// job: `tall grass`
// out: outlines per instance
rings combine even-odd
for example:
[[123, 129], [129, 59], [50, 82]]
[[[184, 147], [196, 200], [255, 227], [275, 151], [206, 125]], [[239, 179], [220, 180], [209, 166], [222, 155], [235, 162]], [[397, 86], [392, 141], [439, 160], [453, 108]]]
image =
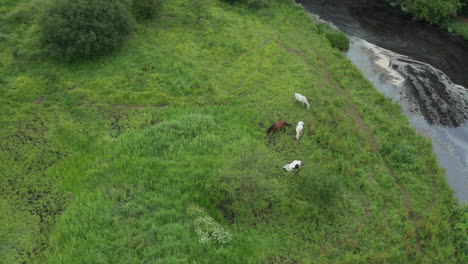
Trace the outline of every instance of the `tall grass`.
[[325, 35], [331, 46], [343, 51], [345, 51], [349, 49], [349, 40], [345, 33], [342, 32], [337, 29], [332, 28], [331, 26], [325, 23], [320, 23], [317, 28], [320, 33]]

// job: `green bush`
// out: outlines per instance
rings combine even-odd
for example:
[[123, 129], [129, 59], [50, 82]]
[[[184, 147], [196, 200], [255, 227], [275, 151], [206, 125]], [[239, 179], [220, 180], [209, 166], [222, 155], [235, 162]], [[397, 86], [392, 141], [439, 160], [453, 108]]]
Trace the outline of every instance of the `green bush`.
[[463, 7], [462, 8], [460, 12], [460, 14], [464, 16], [468, 16], [468, 0], [462, 0]]
[[42, 28], [42, 41], [53, 56], [69, 61], [84, 58], [88, 58], [105, 53], [109, 52], [117, 48], [131, 31], [132, 27], [132, 20], [127, 7], [125, 0], [65, 0], [55, 2], [42, 18], [40, 23]]
[[404, 3], [405, 8], [417, 19], [423, 20], [432, 24], [439, 24], [450, 20], [456, 17], [462, 6], [460, 0], [406, 0]]
[[393, 6], [401, 6], [404, 11], [410, 13], [414, 18], [428, 22], [432, 24], [440, 24], [451, 20], [456, 17], [461, 10], [463, 3], [467, 3], [467, 0], [386, 0]]
[[341, 50], [348, 50], [349, 48], [349, 40], [347, 36], [342, 32], [333, 28], [327, 24], [323, 23], [322, 23], [318, 25], [318, 29], [321, 34], [324, 34], [328, 41], [333, 47], [338, 49]]
[[160, 13], [162, 9], [164, 0], [133, 0], [132, 7], [136, 18], [140, 20], [141, 19], [151, 19], [157, 17]]

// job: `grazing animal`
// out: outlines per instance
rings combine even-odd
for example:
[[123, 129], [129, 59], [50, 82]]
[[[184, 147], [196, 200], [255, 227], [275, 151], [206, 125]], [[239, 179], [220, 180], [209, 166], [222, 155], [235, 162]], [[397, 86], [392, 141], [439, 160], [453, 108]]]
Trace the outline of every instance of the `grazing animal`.
[[304, 104], [307, 108], [308, 110], [310, 107], [310, 105], [306, 97], [300, 94], [296, 93], [294, 94], [295, 98], [295, 101], [298, 101]]
[[299, 160], [294, 160], [293, 162], [282, 167], [285, 169], [285, 170], [289, 172], [295, 170], [299, 169], [299, 166], [300, 168], [302, 162]]
[[304, 122], [300, 121], [300, 123], [299, 121], [296, 127], [296, 138], [298, 141], [301, 135], [302, 135], [304, 126]]
[[277, 131], [281, 130], [287, 126], [288, 126], [292, 125], [283, 120], [281, 120], [271, 126], [270, 127], [267, 131], [267, 133], [271, 132], [272, 131]]

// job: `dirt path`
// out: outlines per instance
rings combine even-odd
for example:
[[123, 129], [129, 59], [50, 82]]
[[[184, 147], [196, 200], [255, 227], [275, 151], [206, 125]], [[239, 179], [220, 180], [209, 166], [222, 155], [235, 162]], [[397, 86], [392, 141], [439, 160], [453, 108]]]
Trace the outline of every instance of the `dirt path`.
[[415, 218], [413, 209], [411, 203], [410, 197], [407, 190], [397, 178], [394, 171], [385, 158], [380, 155], [380, 147], [377, 139], [370, 128], [362, 117], [358, 108], [353, 102], [351, 96], [347, 90], [342, 87], [330, 76], [327, 65], [318, 51], [313, 49], [312, 50], [318, 59], [321, 65], [320, 69], [317, 69], [306, 57], [305, 51], [297, 48], [293, 48], [281, 42], [280, 45], [283, 49], [300, 57], [304, 60], [304, 63], [314, 71], [320, 70], [323, 76], [330, 86], [334, 88], [340, 96], [345, 99], [345, 111], [350, 114], [354, 121], [357, 125], [357, 129], [361, 132], [366, 140], [367, 140], [371, 150], [381, 157], [389, 174], [394, 178], [396, 184], [402, 195], [408, 217], [414, 226], [416, 244], [419, 251], [422, 252], [422, 249], [420, 241], [418, 223], [418, 219]]

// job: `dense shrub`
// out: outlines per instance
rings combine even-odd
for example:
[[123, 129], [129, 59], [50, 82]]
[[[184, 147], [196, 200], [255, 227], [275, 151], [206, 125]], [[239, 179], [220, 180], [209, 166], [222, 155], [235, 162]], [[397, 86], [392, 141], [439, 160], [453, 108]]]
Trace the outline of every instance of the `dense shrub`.
[[42, 18], [41, 22], [42, 32], [42, 40], [52, 55], [63, 59], [69, 61], [83, 58], [87, 58], [111, 51], [118, 47], [126, 36], [130, 33], [132, 26], [132, 21], [125, 0], [65, 0], [55, 2]]
[[389, 2], [394, 6], [400, 5], [404, 11], [409, 12], [414, 18], [428, 22], [432, 24], [440, 24], [447, 21], [453, 19], [462, 8], [462, 2], [467, 0], [390, 0]]
[[456, 16], [459, 11], [461, 7], [460, 0], [408, 0], [404, 2], [407, 9], [415, 18], [426, 21], [432, 24], [438, 24], [452, 19]]
[[134, 14], [137, 19], [150, 19], [158, 16], [160, 13], [162, 9], [164, 0], [133, 0], [132, 6]]
[[349, 40], [347, 36], [342, 32], [333, 28], [327, 24], [323, 23], [322, 23], [318, 25], [318, 29], [321, 34], [324, 34], [327, 39], [331, 45], [335, 48], [342, 50], [348, 50], [349, 48]]

